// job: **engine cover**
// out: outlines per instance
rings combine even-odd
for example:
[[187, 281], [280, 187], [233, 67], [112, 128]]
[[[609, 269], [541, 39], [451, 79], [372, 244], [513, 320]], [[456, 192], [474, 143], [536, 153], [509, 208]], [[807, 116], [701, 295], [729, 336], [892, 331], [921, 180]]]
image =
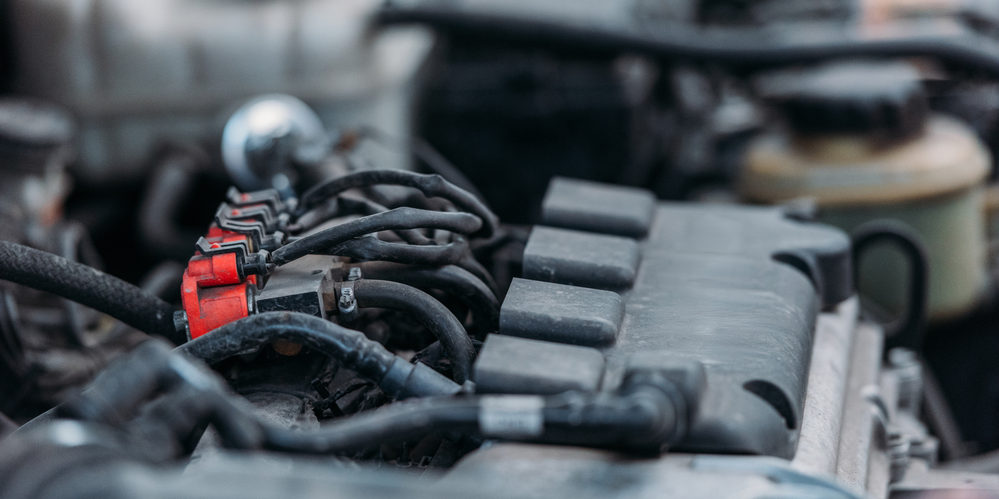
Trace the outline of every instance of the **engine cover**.
[[792, 219], [784, 209], [659, 203], [646, 191], [557, 178], [550, 187], [541, 212], [544, 225], [534, 228], [524, 253], [524, 279], [515, 279], [502, 306], [499, 336], [487, 338], [475, 369], [480, 391], [514, 393], [546, 393], [566, 389], [613, 390], [626, 367], [644, 366], [673, 367], [687, 372], [696, 393], [689, 433], [678, 451], [763, 454], [789, 458], [794, 453], [804, 404], [814, 330], [818, 313], [852, 296], [849, 238], [838, 230]]

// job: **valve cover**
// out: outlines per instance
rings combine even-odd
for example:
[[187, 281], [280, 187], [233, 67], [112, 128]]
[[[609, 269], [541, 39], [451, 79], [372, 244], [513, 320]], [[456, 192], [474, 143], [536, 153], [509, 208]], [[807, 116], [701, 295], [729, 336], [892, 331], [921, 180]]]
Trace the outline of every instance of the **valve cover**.
[[[501, 309], [500, 337], [488, 338], [476, 367], [476, 382], [487, 391], [522, 393], [586, 387], [613, 389], [626, 366], [672, 366], [690, 371], [690, 377], [703, 377], [688, 437], [681, 445], [683, 451], [763, 454], [784, 457], [793, 456], [801, 420], [817, 313], [852, 296], [849, 238], [836, 229], [792, 219], [783, 208], [657, 203], [647, 191], [559, 178], [550, 185], [541, 214], [546, 225], [534, 228], [524, 255], [523, 279], [515, 279]], [[587, 371], [603, 368], [602, 382], [567, 380], [567, 372], [579, 372], [580, 359], [586, 359]], [[536, 355], [538, 340], [549, 342], [548, 349], [563, 347], [566, 354]], [[602, 352], [604, 363], [580, 353], [581, 346]]]

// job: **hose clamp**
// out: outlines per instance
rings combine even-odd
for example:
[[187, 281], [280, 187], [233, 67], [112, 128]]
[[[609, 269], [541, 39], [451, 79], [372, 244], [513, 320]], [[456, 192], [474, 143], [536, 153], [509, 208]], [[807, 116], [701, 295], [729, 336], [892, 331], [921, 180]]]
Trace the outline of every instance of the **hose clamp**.
[[340, 317], [345, 321], [352, 321], [357, 317], [358, 311], [356, 296], [354, 290], [354, 283], [361, 278], [361, 269], [358, 267], [354, 267], [349, 270], [347, 278], [340, 286], [340, 294], [337, 301], [337, 305]]

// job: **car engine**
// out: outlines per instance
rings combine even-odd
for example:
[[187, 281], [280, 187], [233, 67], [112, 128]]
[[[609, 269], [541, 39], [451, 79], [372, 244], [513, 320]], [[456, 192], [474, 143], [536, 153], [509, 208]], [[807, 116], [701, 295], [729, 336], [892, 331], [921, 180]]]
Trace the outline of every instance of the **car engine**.
[[0, 0], [0, 498], [185, 497], [862, 498], [999, 497], [999, 186], [999, 5], [984, 1], [810, 0], [556, 1], [490, 0]]

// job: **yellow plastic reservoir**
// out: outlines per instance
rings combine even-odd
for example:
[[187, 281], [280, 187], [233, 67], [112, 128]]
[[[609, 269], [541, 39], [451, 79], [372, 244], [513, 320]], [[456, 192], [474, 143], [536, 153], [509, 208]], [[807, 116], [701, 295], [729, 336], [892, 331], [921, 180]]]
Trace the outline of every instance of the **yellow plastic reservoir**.
[[[978, 303], [986, 287], [986, 225], [983, 212], [983, 184], [992, 161], [985, 147], [967, 126], [944, 116], [926, 115], [915, 132], [899, 140], [884, 141], [882, 136], [869, 133], [817, 133], [813, 130], [804, 134], [775, 130], [756, 139], [748, 148], [739, 181], [739, 193], [747, 202], [776, 203], [804, 197], [813, 198], [819, 209], [819, 220], [850, 231], [866, 221], [886, 218], [900, 221], [917, 231], [926, 247], [929, 261], [929, 313], [932, 320], [958, 316]], [[901, 255], [889, 248], [877, 248], [862, 260], [859, 286], [863, 293], [889, 310], [898, 311], [904, 306], [907, 264]]]

